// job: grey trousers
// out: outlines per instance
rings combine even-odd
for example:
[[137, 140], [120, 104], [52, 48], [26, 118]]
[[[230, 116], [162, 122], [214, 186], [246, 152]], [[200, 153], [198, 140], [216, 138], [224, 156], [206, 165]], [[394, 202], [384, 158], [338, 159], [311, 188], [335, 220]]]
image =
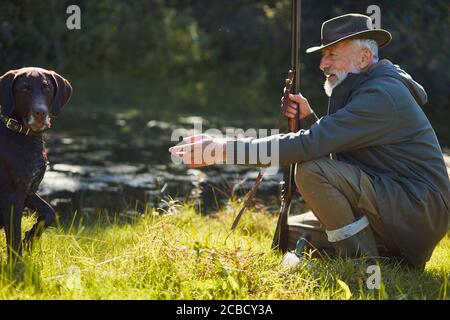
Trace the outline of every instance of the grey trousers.
[[358, 167], [339, 161], [328, 158], [322, 158], [298, 164], [297, 164], [295, 177], [297, 186], [306, 203], [326, 230], [333, 230], [341, 228], [354, 222], [358, 217], [366, 216], [368, 219], [376, 240], [378, 246], [381, 252], [395, 254], [399, 252], [387, 233], [378, 211], [375, 190], [371, 178]]

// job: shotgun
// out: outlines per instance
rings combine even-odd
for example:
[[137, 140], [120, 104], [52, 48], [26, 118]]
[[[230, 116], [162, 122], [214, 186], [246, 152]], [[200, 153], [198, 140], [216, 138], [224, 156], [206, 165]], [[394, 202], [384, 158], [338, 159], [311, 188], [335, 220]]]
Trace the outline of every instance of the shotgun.
[[[291, 27], [291, 68], [288, 73], [288, 77], [285, 81], [284, 97], [280, 114], [278, 118], [278, 127], [280, 127], [281, 121], [288, 106], [288, 97], [289, 93], [298, 93], [299, 89], [300, 69], [299, 64], [300, 42], [300, 28], [301, 6], [301, 0], [292, 0]], [[281, 209], [276, 231], [272, 246], [273, 249], [279, 247], [283, 252], [287, 246], [287, 217], [289, 213], [290, 203], [295, 192], [295, 164], [293, 164], [284, 172], [284, 181], [280, 183], [281, 189]], [[263, 179], [263, 173], [259, 172], [254, 185], [248, 193], [242, 207], [239, 211], [234, 220], [230, 231], [234, 230], [238, 224], [246, 208], [250, 205], [251, 201], [255, 195], [258, 188]], [[288, 119], [288, 128], [290, 132], [297, 132], [299, 128], [298, 116], [294, 119]]]
[[[288, 105], [288, 97], [289, 93], [295, 94], [299, 92], [300, 86], [300, 68], [299, 64], [300, 44], [300, 31], [301, 9], [301, 0], [292, 0], [291, 21], [291, 68], [288, 73], [288, 77], [285, 82], [285, 89], [283, 95], [282, 111], [278, 122], [280, 122]], [[296, 190], [295, 179], [295, 164], [292, 164], [285, 169], [283, 181], [280, 182], [281, 200], [280, 212], [271, 248], [275, 250], [279, 250], [283, 252], [287, 252], [288, 240], [288, 219], [291, 202]], [[299, 118], [288, 118], [288, 128], [289, 132], [297, 132], [299, 129]]]

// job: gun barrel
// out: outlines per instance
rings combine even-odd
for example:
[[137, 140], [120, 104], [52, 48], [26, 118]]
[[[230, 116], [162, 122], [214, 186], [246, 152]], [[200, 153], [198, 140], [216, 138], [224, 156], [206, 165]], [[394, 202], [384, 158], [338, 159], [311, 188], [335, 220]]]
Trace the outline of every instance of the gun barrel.
[[[300, 42], [301, 26], [300, 22], [301, 18], [301, 0], [292, 0], [291, 23], [291, 70], [294, 70], [294, 76], [293, 83], [291, 89], [291, 93], [295, 94], [299, 93], [300, 89], [300, 66], [299, 62], [300, 50]], [[290, 132], [297, 132], [299, 128], [299, 118], [288, 119], [288, 128]]]
[[[290, 209], [291, 201], [295, 192], [295, 164], [292, 164], [285, 170], [284, 181], [280, 183], [281, 189], [281, 205], [279, 217], [272, 244], [272, 249], [277, 249], [283, 252], [287, 251], [288, 239], [288, 218]], [[292, 0], [291, 23], [291, 69], [295, 73], [290, 87], [291, 93], [298, 93], [300, 89], [300, 67], [299, 63], [300, 47], [300, 30], [301, 8], [301, 0]], [[298, 117], [288, 119], [288, 128], [290, 132], [297, 132], [299, 128], [299, 121]]]

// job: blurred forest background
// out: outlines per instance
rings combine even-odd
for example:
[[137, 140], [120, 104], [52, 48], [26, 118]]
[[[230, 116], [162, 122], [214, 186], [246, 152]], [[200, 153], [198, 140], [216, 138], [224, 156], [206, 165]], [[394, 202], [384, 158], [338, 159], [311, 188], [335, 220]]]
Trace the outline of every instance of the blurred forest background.
[[[46, 1], [26, 0], [9, 1], [1, 0], [0, 5], [0, 73], [24, 66], [38, 66], [56, 70], [71, 81], [75, 89], [70, 112], [110, 112], [131, 108], [146, 115], [148, 119], [169, 118], [174, 115], [187, 114], [228, 119], [248, 119], [250, 123], [260, 124], [260, 119], [274, 120], [278, 114], [282, 87], [290, 62], [290, 0], [267, 1], [249, 0], [169, 0], [121, 1], [117, 0], [75, 1], [50, 0]], [[450, 111], [449, 106], [450, 70], [450, 4], [449, 0], [417, 1], [399, 0], [395, 1], [303, 0], [302, 5], [302, 34], [301, 79], [302, 93], [307, 96], [318, 114], [324, 116], [328, 100], [323, 91], [323, 76], [318, 68], [320, 54], [307, 55], [304, 50], [319, 43], [321, 23], [335, 16], [351, 12], [364, 13], [369, 5], [378, 5], [381, 9], [381, 27], [393, 33], [393, 43], [380, 51], [380, 56], [400, 65], [425, 87], [429, 96], [429, 103], [424, 109], [435, 127], [442, 144], [450, 145]], [[76, 3], [81, 9], [81, 30], [68, 30], [66, 7]]]

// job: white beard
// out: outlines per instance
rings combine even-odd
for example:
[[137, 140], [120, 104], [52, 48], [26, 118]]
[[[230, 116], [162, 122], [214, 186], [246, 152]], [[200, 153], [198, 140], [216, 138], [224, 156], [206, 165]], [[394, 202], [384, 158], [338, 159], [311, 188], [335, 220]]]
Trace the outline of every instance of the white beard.
[[345, 80], [349, 73], [354, 73], [356, 74], [361, 72], [359, 69], [352, 64], [349, 71], [338, 71], [333, 69], [327, 70], [329, 74], [334, 74], [337, 78], [336, 82], [332, 85], [327, 78], [324, 83], [324, 88], [326, 95], [330, 97], [332, 94], [334, 88], [340, 84]]

